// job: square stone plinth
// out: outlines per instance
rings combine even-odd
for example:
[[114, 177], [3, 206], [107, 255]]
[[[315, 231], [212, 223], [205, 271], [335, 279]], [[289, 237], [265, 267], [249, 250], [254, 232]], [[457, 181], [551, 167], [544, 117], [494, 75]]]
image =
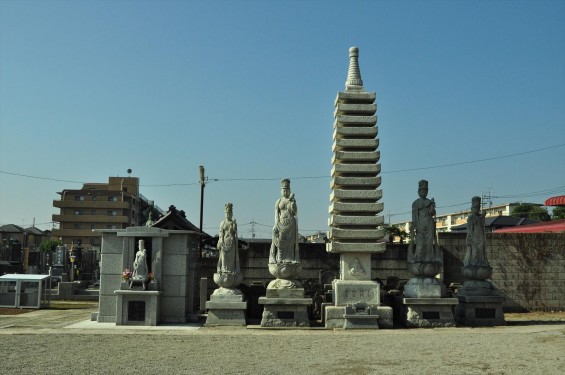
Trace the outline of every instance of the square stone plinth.
[[159, 321], [160, 313], [160, 302], [162, 292], [158, 291], [126, 290], [117, 290], [113, 292], [117, 295], [116, 316], [116, 325], [129, 325], [156, 326]]
[[[393, 309], [388, 306], [376, 306], [376, 313], [377, 317], [376, 322], [376, 326], [358, 327], [353, 327], [355, 325], [366, 324], [367, 322], [363, 323], [358, 320], [358, 324], [354, 322], [347, 323], [346, 318], [347, 314], [345, 306], [338, 306], [330, 305], [328, 306], [324, 306], [324, 323], [326, 329], [346, 329], [357, 328], [374, 329], [378, 328], [383, 329], [393, 329]], [[366, 319], [370, 321], [370, 318]]]
[[229, 301], [223, 301], [210, 301], [206, 302], [206, 308], [208, 311], [207, 319], [205, 325], [210, 326], [246, 326], [246, 319], [245, 314], [247, 307], [247, 302]]
[[407, 327], [428, 328], [433, 327], [454, 327], [455, 323], [452, 310], [454, 305], [458, 304], [458, 298], [402, 298], [403, 307], [402, 312], [402, 316], [404, 323]]
[[345, 306], [361, 302], [369, 305], [376, 306], [380, 306], [380, 286], [378, 282], [369, 280], [335, 280], [333, 284], [334, 300], [336, 306]]
[[446, 293], [445, 284], [433, 285], [423, 285], [419, 284], [415, 285], [405, 284], [404, 289], [403, 295], [408, 298], [439, 298], [444, 297]]
[[280, 298], [260, 297], [258, 302], [264, 306], [261, 323], [261, 327], [276, 327], [281, 328], [304, 327], [310, 327], [310, 322], [308, 316], [308, 307], [312, 305], [312, 298]]
[[455, 319], [459, 325], [460, 324], [471, 327], [494, 326], [506, 325], [502, 308], [502, 304], [505, 298], [501, 296], [458, 296], [459, 303], [455, 309]]

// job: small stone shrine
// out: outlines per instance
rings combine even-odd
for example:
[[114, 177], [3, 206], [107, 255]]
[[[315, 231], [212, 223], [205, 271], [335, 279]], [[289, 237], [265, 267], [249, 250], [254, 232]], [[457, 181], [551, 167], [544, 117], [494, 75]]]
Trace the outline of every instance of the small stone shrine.
[[329, 221], [330, 231], [327, 252], [340, 254], [340, 278], [332, 282], [333, 296], [333, 304], [325, 307], [325, 328], [392, 328], [392, 308], [380, 305], [380, 284], [372, 279], [371, 254], [386, 251], [385, 243], [380, 241], [384, 238], [385, 232], [383, 228], [384, 218], [381, 214], [384, 205], [379, 202], [382, 197], [382, 191], [378, 189], [381, 183], [378, 144], [375, 92], [365, 92], [358, 62], [359, 49], [353, 46], [349, 51], [349, 68], [344, 92], [339, 92], [335, 101], [332, 168], [330, 217]]
[[312, 305], [312, 298], [304, 298], [304, 289], [298, 279], [302, 270], [300, 261], [298, 241], [297, 206], [294, 194], [290, 191], [290, 180], [284, 178], [281, 182], [281, 197], [275, 202], [275, 219], [270, 250], [268, 266], [269, 271], [276, 279], [268, 284], [265, 297], [260, 297], [258, 303], [264, 305], [261, 323], [261, 327], [309, 327], [310, 323], [307, 308]]
[[471, 213], [467, 221], [466, 253], [461, 271], [463, 276], [466, 280], [458, 293], [459, 304], [455, 311], [455, 318], [458, 323], [467, 326], [485, 326], [506, 325], [502, 308], [504, 298], [488, 279], [492, 276], [492, 271], [486, 255], [485, 216], [480, 212], [481, 198], [475, 195], [472, 199]]
[[94, 230], [102, 234], [102, 243], [100, 268], [101, 276], [99, 298], [99, 311], [95, 317], [98, 322], [115, 323], [119, 325], [141, 325], [152, 326], [162, 323], [184, 323], [192, 319], [194, 302], [193, 285], [194, 272], [189, 265], [191, 251], [197, 249], [199, 234], [193, 231], [183, 230], [167, 230], [144, 226], [121, 229]]
[[217, 245], [219, 252], [219, 258], [217, 266], [217, 271], [213, 276], [214, 282], [219, 286], [210, 297], [210, 301], [206, 301], [206, 308], [208, 311], [206, 325], [246, 325], [245, 312], [248, 307], [241, 290], [237, 288], [241, 283], [243, 279], [240, 269], [237, 226], [236, 220], [233, 217], [233, 204], [228, 202], [225, 206], [225, 219], [220, 224], [219, 237]]
[[410, 227], [410, 240], [407, 259], [408, 270], [414, 275], [404, 286], [404, 294], [402, 300], [402, 316], [406, 327], [446, 327], [455, 325], [451, 306], [458, 304], [457, 298], [446, 298], [446, 287], [436, 276], [442, 268], [442, 254], [437, 242], [435, 215], [435, 200], [427, 198], [428, 192], [428, 181], [420, 180], [418, 187], [419, 198], [414, 201], [412, 207], [412, 221]]

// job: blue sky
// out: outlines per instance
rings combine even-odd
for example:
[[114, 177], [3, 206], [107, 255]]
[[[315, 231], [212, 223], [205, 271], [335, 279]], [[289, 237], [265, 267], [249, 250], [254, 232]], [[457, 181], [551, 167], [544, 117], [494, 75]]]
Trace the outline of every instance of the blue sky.
[[[165, 209], [172, 204], [186, 211], [190, 220], [198, 224], [200, 195], [198, 166], [204, 164], [209, 181], [205, 189], [204, 230], [215, 234], [226, 202], [233, 202], [241, 236], [249, 237], [253, 219], [258, 237], [269, 237], [281, 177], [290, 177], [299, 204], [299, 229], [304, 234], [327, 229], [334, 98], [343, 89], [348, 67], [348, 47], [360, 47], [360, 68], [366, 90], [377, 92], [384, 214], [394, 222], [404, 220], [417, 194], [417, 180], [428, 179], [440, 214], [469, 208], [471, 196], [492, 192], [494, 204], [515, 201], [543, 202], [546, 198], [565, 192], [565, 1], [112, 1], [0, 1], [0, 225], [12, 223], [29, 227], [34, 218], [40, 229], [51, 229], [52, 202], [63, 188], [80, 188], [81, 184], [62, 181], [105, 182], [109, 176], [125, 176], [128, 168], [142, 181], [141, 193]], [[473, 161], [473, 163], [442, 167], [436, 166]]]

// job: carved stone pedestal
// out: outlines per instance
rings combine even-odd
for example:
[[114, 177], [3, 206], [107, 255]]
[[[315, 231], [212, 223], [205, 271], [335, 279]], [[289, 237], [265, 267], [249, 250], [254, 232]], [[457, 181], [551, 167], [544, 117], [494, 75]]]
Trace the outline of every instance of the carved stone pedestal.
[[473, 327], [506, 325], [502, 308], [502, 302], [504, 301], [504, 297], [500, 296], [458, 296], [459, 302], [455, 310], [455, 318], [458, 323], [467, 326]]
[[455, 325], [452, 309], [458, 302], [458, 298], [402, 298], [403, 311], [402, 312], [404, 323], [407, 327], [427, 328], [430, 327], [454, 327]]
[[329, 305], [325, 309], [325, 327], [329, 329], [339, 328], [350, 329], [360, 328], [367, 329], [393, 328], [393, 313], [391, 307], [380, 305], [380, 286], [378, 282], [367, 280], [336, 280], [333, 282], [334, 306]]
[[258, 303], [264, 305], [264, 307], [261, 323], [261, 327], [309, 327], [310, 325], [307, 308], [312, 305], [312, 298], [304, 298], [304, 288], [274, 289], [267, 288], [266, 297], [260, 297]]
[[247, 303], [244, 299], [243, 295], [216, 295], [212, 294], [209, 301], [206, 302], [206, 309], [208, 310], [208, 314], [206, 324], [207, 325], [238, 326], [246, 326], [246, 319], [245, 314], [247, 307]]
[[136, 290], [116, 290], [114, 292], [117, 297], [116, 314], [116, 325], [129, 325], [156, 326], [159, 321], [160, 305], [160, 301], [162, 292], [158, 291]]

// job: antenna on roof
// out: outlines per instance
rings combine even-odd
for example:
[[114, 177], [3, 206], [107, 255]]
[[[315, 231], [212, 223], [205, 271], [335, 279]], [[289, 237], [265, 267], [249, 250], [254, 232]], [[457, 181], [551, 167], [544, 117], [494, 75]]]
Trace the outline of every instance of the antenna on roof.
[[127, 169], [128, 177], [131, 177], [132, 169]]

